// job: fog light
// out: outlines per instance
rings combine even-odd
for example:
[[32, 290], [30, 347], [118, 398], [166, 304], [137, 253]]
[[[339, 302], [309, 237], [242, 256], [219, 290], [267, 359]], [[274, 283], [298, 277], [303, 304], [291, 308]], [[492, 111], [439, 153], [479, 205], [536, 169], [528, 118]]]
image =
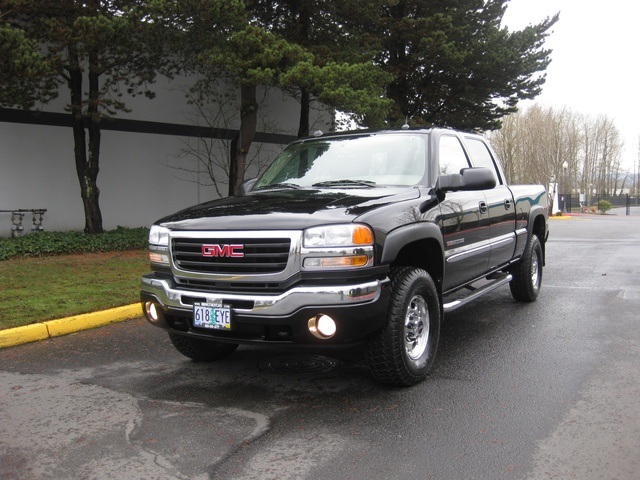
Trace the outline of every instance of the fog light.
[[147, 316], [151, 321], [156, 322], [159, 320], [159, 317], [156, 305], [152, 302], [151, 303], [150, 301], [145, 303], [145, 311], [147, 315]]
[[336, 333], [336, 324], [334, 320], [330, 317], [326, 315], [323, 315], [318, 318], [317, 325], [318, 329], [320, 333], [328, 338], [332, 336]]
[[322, 339], [327, 339], [332, 337], [336, 333], [337, 327], [335, 322], [332, 318], [327, 315], [322, 314], [316, 316], [312, 318], [308, 321], [308, 327], [311, 333], [316, 337]]

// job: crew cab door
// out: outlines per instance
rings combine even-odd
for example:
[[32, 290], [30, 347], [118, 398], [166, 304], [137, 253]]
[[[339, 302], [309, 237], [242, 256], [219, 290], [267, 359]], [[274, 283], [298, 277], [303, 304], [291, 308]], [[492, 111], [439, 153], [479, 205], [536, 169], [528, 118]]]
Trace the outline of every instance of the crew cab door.
[[[490, 254], [489, 234], [490, 228], [488, 204], [483, 191], [448, 191], [440, 205], [440, 216], [438, 220], [443, 236], [445, 251], [445, 260], [444, 291], [454, 288], [480, 276], [487, 270]], [[471, 166], [460, 141], [457, 136], [444, 134], [438, 138], [436, 147], [438, 154], [439, 174], [444, 175], [461, 172], [460, 170]]]
[[478, 167], [485, 167], [491, 170], [495, 176], [496, 186], [492, 189], [483, 191], [487, 204], [490, 227], [489, 235], [491, 248], [488, 266], [490, 270], [507, 263], [513, 258], [516, 244], [515, 225], [516, 220], [514, 199], [511, 191], [506, 184], [503, 173], [499, 167], [490, 148], [480, 137], [465, 136], [464, 141], [473, 166]]

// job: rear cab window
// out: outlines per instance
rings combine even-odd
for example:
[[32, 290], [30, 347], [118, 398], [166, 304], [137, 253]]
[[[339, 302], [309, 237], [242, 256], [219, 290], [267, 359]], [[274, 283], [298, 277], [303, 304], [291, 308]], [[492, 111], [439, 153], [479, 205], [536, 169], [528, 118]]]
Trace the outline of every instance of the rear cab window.
[[489, 169], [492, 171], [496, 181], [496, 186], [503, 185], [504, 182], [491, 153], [487, 145], [480, 139], [472, 137], [465, 137], [465, 144], [472, 161], [473, 166], [478, 167], [484, 167]]

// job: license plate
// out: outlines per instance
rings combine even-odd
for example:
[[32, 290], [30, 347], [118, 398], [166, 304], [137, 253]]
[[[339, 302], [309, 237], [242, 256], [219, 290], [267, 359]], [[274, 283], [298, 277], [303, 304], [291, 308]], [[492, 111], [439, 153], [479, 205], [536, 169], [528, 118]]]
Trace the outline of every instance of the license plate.
[[194, 327], [221, 330], [231, 330], [231, 305], [200, 303], [194, 304], [193, 319], [193, 323]]

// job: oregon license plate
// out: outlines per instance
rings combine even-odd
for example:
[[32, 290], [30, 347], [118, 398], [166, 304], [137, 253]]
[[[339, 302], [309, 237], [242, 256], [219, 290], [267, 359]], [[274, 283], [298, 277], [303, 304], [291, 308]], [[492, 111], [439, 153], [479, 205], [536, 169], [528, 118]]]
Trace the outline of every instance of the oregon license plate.
[[193, 320], [194, 327], [221, 330], [231, 330], [231, 306], [222, 304], [194, 303]]

